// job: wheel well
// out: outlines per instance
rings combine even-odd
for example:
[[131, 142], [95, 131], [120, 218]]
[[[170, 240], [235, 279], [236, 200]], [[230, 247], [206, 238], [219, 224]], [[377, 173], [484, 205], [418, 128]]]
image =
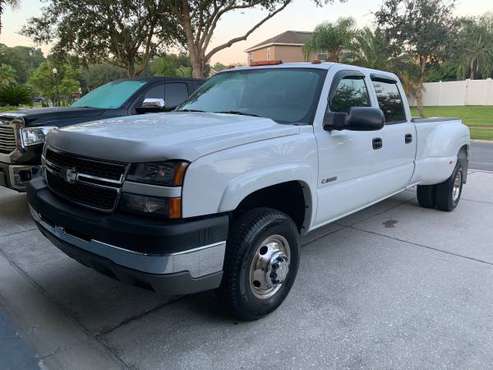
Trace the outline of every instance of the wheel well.
[[464, 170], [463, 182], [466, 183], [467, 181], [468, 175], [469, 155], [469, 145], [465, 145], [460, 148], [458, 155], [458, 160], [461, 161], [462, 167]]
[[300, 232], [308, 226], [310, 205], [309, 191], [306, 185], [297, 181], [292, 181], [279, 184], [258, 190], [244, 198], [234, 212], [233, 217], [236, 217], [253, 208], [266, 207], [276, 209], [285, 213], [292, 218]]

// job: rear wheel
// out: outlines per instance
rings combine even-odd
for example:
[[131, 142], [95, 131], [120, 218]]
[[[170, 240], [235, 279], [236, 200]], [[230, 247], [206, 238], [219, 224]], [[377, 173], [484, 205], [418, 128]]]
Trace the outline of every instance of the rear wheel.
[[451, 177], [443, 183], [436, 185], [436, 208], [440, 210], [449, 212], [455, 209], [459, 203], [462, 193], [464, 181], [464, 174], [462, 166], [459, 160]]
[[242, 320], [256, 320], [275, 310], [284, 300], [288, 294], [295, 280], [299, 263], [299, 234], [295, 224], [286, 214], [273, 209], [261, 208], [249, 211], [243, 215], [233, 224], [228, 241], [225, 260], [223, 280], [220, 292], [226, 304], [234, 316]]
[[424, 208], [435, 208], [435, 194], [436, 186], [434, 185], [419, 185], [417, 188], [417, 197], [419, 205]]

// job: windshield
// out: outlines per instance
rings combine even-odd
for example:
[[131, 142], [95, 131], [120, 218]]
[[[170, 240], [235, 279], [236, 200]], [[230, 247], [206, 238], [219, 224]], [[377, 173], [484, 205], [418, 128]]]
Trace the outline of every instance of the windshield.
[[146, 81], [138, 81], [126, 80], [124, 81], [115, 81], [101, 86], [91, 91], [80, 99], [72, 104], [72, 107], [84, 107], [108, 109], [113, 109], [120, 108], [126, 101], [129, 98], [141, 87], [146, 84]]
[[326, 72], [326, 70], [318, 69], [288, 68], [243, 70], [220, 73], [210, 79], [193, 94], [190, 99], [176, 110], [181, 111], [198, 111], [239, 114], [258, 116], [269, 118], [279, 123], [303, 123], [308, 124], [312, 123]]

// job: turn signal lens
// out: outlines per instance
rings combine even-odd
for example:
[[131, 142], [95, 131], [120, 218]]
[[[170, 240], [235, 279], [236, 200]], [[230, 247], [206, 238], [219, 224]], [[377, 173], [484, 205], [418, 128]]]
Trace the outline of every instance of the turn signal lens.
[[168, 210], [169, 218], [172, 219], [180, 219], [182, 216], [182, 199], [180, 198], [169, 198], [168, 205]]

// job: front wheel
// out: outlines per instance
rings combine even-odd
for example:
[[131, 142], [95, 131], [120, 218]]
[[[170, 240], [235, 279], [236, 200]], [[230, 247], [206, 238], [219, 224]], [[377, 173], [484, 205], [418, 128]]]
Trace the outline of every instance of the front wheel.
[[274, 311], [286, 298], [295, 280], [299, 264], [299, 234], [295, 224], [287, 215], [277, 210], [266, 208], [258, 208], [247, 212], [234, 222], [229, 236], [224, 267], [223, 281], [220, 290], [225, 302], [234, 316], [242, 320], [256, 320]]

